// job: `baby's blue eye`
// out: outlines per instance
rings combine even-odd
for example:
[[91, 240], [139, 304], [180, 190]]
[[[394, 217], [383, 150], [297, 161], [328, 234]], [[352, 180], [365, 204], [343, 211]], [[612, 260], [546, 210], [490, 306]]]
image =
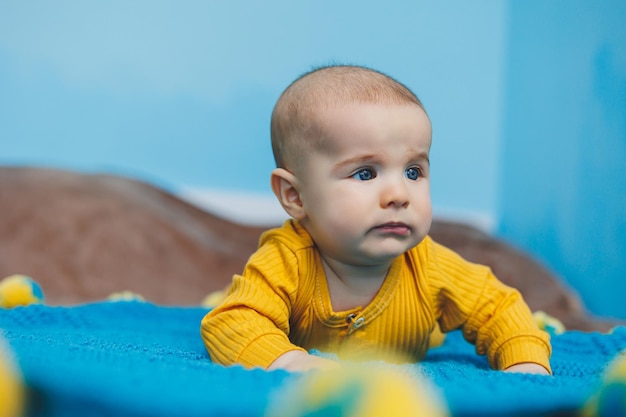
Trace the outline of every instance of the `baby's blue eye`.
[[405, 176], [410, 180], [416, 180], [420, 177], [420, 173], [419, 169], [414, 167], [409, 167], [405, 172]]
[[365, 181], [371, 180], [371, 179], [375, 178], [375, 174], [374, 173], [371, 169], [367, 168], [363, 168], [356, 172], [352, 177], [358, 180]]

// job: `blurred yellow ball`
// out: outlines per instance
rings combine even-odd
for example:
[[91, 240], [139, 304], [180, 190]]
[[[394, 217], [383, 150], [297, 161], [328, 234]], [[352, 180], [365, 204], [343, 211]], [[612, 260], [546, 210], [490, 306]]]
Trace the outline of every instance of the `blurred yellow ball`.
[[216, 291], [209, 294], [205, 297], [201, 303], [202, 306], [208, 308], [214, 308], [220, 304], [226, 297], [226, 291], [224, 290], [219, 290], [221, 291]]
[[11, 308], [19, 306], [28, 306], [26, 305], [41, 303], [45, 297], [39, 285], [31, 278], [27, 276], [18, 274], [7, 277], [0, 281], [0, 307], [7, 308]]
[[426, 379], [409, 375], [392, 366], [372, 366], [355, 364], [338, 369], [326, 371], [313, 371], [293, 382], [287, 381], [285, 386], [274, 392], [266, 412], [266, 417], [302, 417], [306, 416], [371, 417], [391, 416], [396, 417], [444, 417], [449, 415], [440, 395]]
[[561, 321], [550, 315], [542, 311], [537, 311], [533, 313], [533, 317], [535, 322], [539, 328], [546, 331], [550, 331], [555, 334], [561, 334], [566, 331], [565, 327]]
[[24, 404], [24, 396], [23, 387], [20, 374], [15, 365], [11, 353], [3, 340], [0, 340], [0, 416], [5, 417], [17, 417], [22, 416]]
[[133, 301], [140, 302], [145, 302], [145, 298], [141, 295], [130, 291], [120, 291], [122, 292], [117, 292], [110, 294], [107, 298], [108, 301], [113, 302], [129, 302]]
[[583, 411], [582, 415], [586, 417], [626, 417], [626, 352], [621, 352], [611, 363], [608, 367], [603, 377], [602, 384], [595, 394], [590, 398]]

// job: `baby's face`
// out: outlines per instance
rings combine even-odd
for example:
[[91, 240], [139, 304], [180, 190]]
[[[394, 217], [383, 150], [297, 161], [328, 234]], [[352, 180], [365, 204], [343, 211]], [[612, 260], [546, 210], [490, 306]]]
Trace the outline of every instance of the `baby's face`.
[[323, 117], [323, 150], [311, 152], [300, 172], [300, 197], [307, 216], [302, 222], [312, 236], [323, 255], [351, 265], [372, 265], [388, 262], [418, 244], [428, 233], [432, 218], [430, 191], [429, 151], [431, 142], [431, 124], [423, 109], [416, 105], [400, 105], [352, 104], [329, 110]]

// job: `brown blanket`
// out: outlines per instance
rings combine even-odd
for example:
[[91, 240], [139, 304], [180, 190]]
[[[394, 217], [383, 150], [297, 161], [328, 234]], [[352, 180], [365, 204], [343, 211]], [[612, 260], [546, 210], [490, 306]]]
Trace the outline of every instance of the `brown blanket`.
[[[46, 304], [73, 304], [103, 299], [117, 291], [133, 291], [156, 303], [171, 305], [197, 305], [210, 292], [224, 288], [234, 273], [241, 271], [248, 257], [255, 249], [259, 235], [264, 229], [234, 223], [202, 210], [183, 201], [172, 194], [144, 182], [111, 175], [88, 175], [83, 173], [22, 167], [0, 167], [0, 278], [17, 273], [29, 275], [41, 285], [46, 296]], [[533, 310], [542, 310], [560, 319], [568, 329], [607, 330], [616, 323], [589, 317], [575, 293], [552, 273], [525, 253], [470, 226], [442, 221], [434, 221], [431, 231], [433, 239], [453, 249], [469, 260], [489, 265], [502, 281], [519, 289]]]

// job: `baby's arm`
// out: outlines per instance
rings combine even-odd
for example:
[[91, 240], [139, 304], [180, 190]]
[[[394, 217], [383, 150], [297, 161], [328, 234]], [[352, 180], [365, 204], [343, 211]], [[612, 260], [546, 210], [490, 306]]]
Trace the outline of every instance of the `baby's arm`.
[[518, 292], [499, 283], [491, 274], [474, 308], [463, 327], [465, 337], [476, 345], [476, 349], [479, 354], [486, 354], [493, 368], [513, 372], [543, 374], [550, 374], [550, 365], [549, 361], [551, 350], [548, 334], [540, 330], [535, 323], [529, 309]]
[[295, 372], [306, 371], [314, 369], [333, 369], [339, 367], [339, 363], [333, 360], [311, 355], [306, 352], [299, 350], [293, 350], [285, 353], [280, 356], [273, 362], [269, 365], [268, 370], [283, 369]]
[[292, 250], [277, 242], [271, 241], [262, 246], [253, 254], [241, 275], [236, 275], [224, 301], [205, 316], [202, 322], [201, 331], [204, 342], [213, 361], [225, 365], [241, 364], [247, 367], [280, 368], [293, 370], [313, 367], [314, 363], [321, 364], [326, 362], [320, 358], [310, 357], [303, 348], [293, 344], [288, 338], [291, 330], [290, 320], [299, 280], [297, 260]]
[[466, 340], [476, 345], [477, 354], [486, 354], [492, 368], [514, 372], [539, 373], [550, 373], [550, 365], [549, 361], [551, 350], [548, 334], [539, 329], [533, 319], [532, 314], [518, 291], [499, 282], [489, 268], [465, 261], [459, 255], [440, 245], [434, 244], [431, 248], [431, 271], [441, 287], [435, 289], [435, 303], [441, 306], [441, 316], [439, 320], [442, 330], [448, 331], [461, 327]]

